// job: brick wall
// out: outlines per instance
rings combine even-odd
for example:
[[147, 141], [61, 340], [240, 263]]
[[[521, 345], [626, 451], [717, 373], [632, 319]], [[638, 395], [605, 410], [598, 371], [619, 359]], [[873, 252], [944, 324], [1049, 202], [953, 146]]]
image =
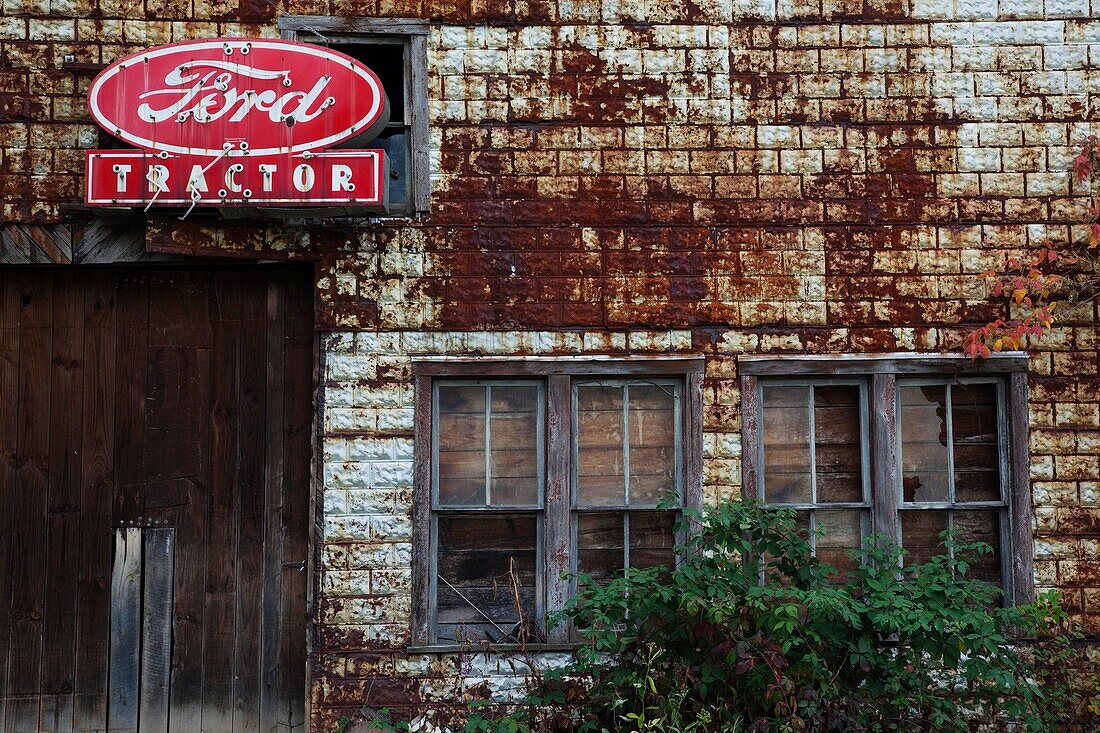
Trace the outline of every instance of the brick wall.
[[[91, 75], [61, 68], [65, 60], [102, 64], [146, 45], [223, 34], [277, 36], [274, 13], [429, 17], [432, 215], [421, 223], [301, 226], [158, 222], [157, 236], [318, 260], [318, 322], [326, 331], [324, 390], [324, 528], [313, 697], [315, 728], [326, 731], [361, 705], [418, 705], [450, 690], [455, 670], [508, 694], [510, 659], [408, 656], [411, 397], [410, 354], [706, 353], [705, 488], [710, 501], [740, 493], [740, 452], [736, 354], [744, 352], [953, 351], [968, 328], [998, 314], [976, 276], [1022, 248], [1081, 237], [1085, 201], [1070, 183], [1068, 146], [1088, 133], [1097, 114], [1100, 7], [1078, 0], [377, 0], [263, 3], [213, 1], [5, 0], [0, 18], [0, 171], [5, 261], [72, 258], [88, 216], [76, 206], [85, 149], [99, 144], [82, 102]], [[1038, 585], [1062, 589], [1069, 609], [1093, 633], [1100, 633], [1100, 386], [1095, 310], [1063, 323], [1032, 356], [1031, 411]]]

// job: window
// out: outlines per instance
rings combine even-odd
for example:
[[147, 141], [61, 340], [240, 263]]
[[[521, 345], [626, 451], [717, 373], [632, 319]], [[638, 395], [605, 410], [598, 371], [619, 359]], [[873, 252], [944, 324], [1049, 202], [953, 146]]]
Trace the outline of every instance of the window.
[[[866, 387], [858, 382], [777, 382], [760, 384], [763, 464], [762, 477], [762, 498], [768, 503], [796, 509], [802, 524], [811, 532], [811, 543], [817, 556], [844, 572], [851, 564], [847, 549], [860, 547], [870, 528], [870, 488], [866, 422]], [[825, 532], [820, 536], [813, 534], [819, 529]]]
[[745, 484], [766, 502], [796, 509], [804, 527], [825, 532], [812, 540], [817, 555], [843, 572], [851, 568], [849, 552], [873, 532], [897, 538], [911, 562], [922, 562], [941, 552], [940, 533], [951, 528], [960, 542], [983, 541], [995, 549], [974, 568], [975, 575], [1003, 586], [1008, 602], [1024, 602], [1033, 596], [1027, 444], [1026, 357], [1006, 354], [981, 362], [952, 356], [889, 355], [880, 357], [746, 357], [741, 360]]
[[579, 572], [603, 581], [627, 569], [674, 563], [675, 528], [682, 506], [699, 506], [701, 441], [701, 359], [665, 359], [581, 360], [426, 360], [413, 363], [416, 386], [416, 495], [414, 501], [414, 646], [438, 647], [569, 642], [570, 629], [546, 629], [546, 614], [563, 608], [574, 588], [565, 576]]
[[680, 423], [681, 385], [680, 381], [635, 379], [607, 381], [574, 381], [573, 402], [573, 534], [576, 539], [573, 570], [604, 581], [626, 568], [673, 564], [675, 512], [662, 509], [665, 498], [681, 496], [682, 476], [678, 466], [682, 460]]
[[398, 19], [358, 19], [305, 16], [280, 16], [279, 23], [282, 38], [329, 46], [364, 63], [376, 73], [381, 81], [389, 104], [389, 118], [384, 127], [370, 132], [378, 135], [367, 141], [361, 136], [335, 147], [361, 148], [367, 147], [384, 149], [390, 168], [388, 210], [389, 216], [413, 216], [428, 213], [430, 190], [428, 159], [427, 92], [427, 41], [428, 25], [426, 21]]

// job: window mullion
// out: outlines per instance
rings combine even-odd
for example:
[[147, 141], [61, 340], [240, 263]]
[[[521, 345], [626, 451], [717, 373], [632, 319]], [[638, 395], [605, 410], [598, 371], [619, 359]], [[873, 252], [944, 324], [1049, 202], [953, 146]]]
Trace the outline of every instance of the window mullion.
[[953, 430], [953, 397], [952, 384], [948, 383], [945, 387], [945, 419], [947, 438], [947, 477], [949, 492], [949, 502], [953, 507], [956, 503], [954, 459], [955, 449]]
[[814, 387], [811, 383], [808, 390], [808, 446], [810, 469], [811, 487], [811, 503], [816, 505], [818, 501], [817, 495], [816, 446], [815, 403], [815, 396]]
[[624, 497], [624, 505], [630, 506], [630, 447], [629, 424], [629, 385], [625, 384], [622, 387], [622, 400], [623, 404], [622, 417], [623, 441]]
[[[576, 542], [571, 529], [571, 480], [572, 386], [567, 375], [551, 375], [548, 379], [546, 403], [546, 422], [547, 428], [545, 469], [543, 574], [546, 591], [546, 612], [551, 613], [563, 610], [569, 597], [569, 581], [563, 577], [571, 571], [570, 558], [575, 554]], [[571, 630], [563, 623], [548, 631], [548, 641], [556, 643], [568, 642]]]
[[492, 506], [491, 488], [492, 478], [491, 422], [491, 411], [492, 389], [491, 385], [486, 385], [485, 389], [484, 426], [484, 451], [485, 473], [485, 487], [484, 491], [485, 499], [485, 506]]

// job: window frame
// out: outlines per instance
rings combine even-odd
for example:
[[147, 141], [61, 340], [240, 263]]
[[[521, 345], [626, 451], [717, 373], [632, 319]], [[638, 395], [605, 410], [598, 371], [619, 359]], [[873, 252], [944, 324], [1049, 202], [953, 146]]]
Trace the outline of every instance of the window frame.
[[[572, 572], [576, 555], [576, 537], [573, 527], [575, 498], [573, 471], [574, 382], [579, 381], [651, 379], [658, 382], [675, 380], [681, 384], [678, 433], [682, 456], [678, 474], [683, 507], [700, 508], [702, 503], [702, 384], [704, 361], [702, 356], [600, 357], [520, 357], [516, 358], [428, 357], [413, 358], [414, 402], [414, 460], [411, 635], [409, 650], [419, 652], [443, 652], [460, 650], [462, 646], [436, 642], [432, 613], [437, 533], [434, 526], [437, 514], [434, 505], [436, 384], [464, 381], [514, 382], [536, 380], [543, 384], [543, 432], [545, 456], [539, 515], [542, 609], [546, 614], [563, 609], [572, 591], [571, 581], [562, 574]], [[546, 643], [524, 645], [528, 649], [568, 649], [576, 646], [572, 630], [562, 623], [547, 632]], [[460, 513], [502, 512], [506, 509], [458, 509]], [[493, 649], [508, 650], [515, 644], [493, 644]]]
[[922, 383], [998, 382], [998, 409], [1003, 419], [998, 427], [1003, 500], [995, 505], [1002, 510], [1001, 561], [1006, 603], [1022, 604], [1035, 600], [1033, 520], [1028, 433], [1027, 355], [1021, 352], [1006, 352], [978, 361], [959, 355], [900, 353], [876, 355], [821, 355], [741, 356], [738, 361], [741, 389], [743, 459], [742, 474], [743, 486], [762, 486], [761, 383], [795, 379], [823, 379], [846, 377], [865, 380], [869, 391], [867, 443], [870, 455], [871, 487], [871, 532], [901, 538], [901, 512], [922, 509], [922, 503], [902, 502], [899, 386]]
[[401, 219], [426, 217], [430, 210], [430, 180], [428, 112], [428, 49], [429, 21], [404, 18], [360, 18], [295, 15], [283, 15], [278, 18], [278, 29], [283, 40], [317, 43], [339, 50], [341, 44], [394, 44], [403, 46], [405, 110], [405, 124], [409, 129], [409, 154], [407, 187], [408, 201], [406, 208], [372, 215], [371, 218]]

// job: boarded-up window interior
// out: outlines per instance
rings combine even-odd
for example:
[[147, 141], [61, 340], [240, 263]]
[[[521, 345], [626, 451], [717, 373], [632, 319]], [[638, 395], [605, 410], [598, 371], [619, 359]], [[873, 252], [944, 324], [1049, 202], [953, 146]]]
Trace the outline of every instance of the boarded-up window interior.
[[437, 388], [437, 500], [440, 507], [514, 507], [538, 505], [541, 479], [541, 390], [538, 384], [440, 384]]
[[1002, 467], [1006, 459], [997, 382], [899, 383], [898, 394], [900, 427], [901, 538], [910, 562], [922, 562], [946, 550], [942, 545], [941, 534], [950, 529], [959, 543], [983, 542], [995, 549], [991, 555], [983, 555], [973, 571], [978, 577], [1000, 584], [1002, 579], [1001, 536], [1007, 510]]
[[576, 570], [602, 582], [628, 569], [674, 564], [674, 526], [680, 501], [681, 434], [680, 429], [680, 382], [673, 380], [618, 380], [574, 383], [574, 483], [576, 555]]
[[473, 644], [485, 642], [516, 643], [527, 641], [537, 612], [538, 520], [534, 513], [521, 514], [463, 515], [440, 515], [437, 519], [437, 596], [436, 617], [437, 639], [438, 643]]
[[844, 573], [853, 567], [850, 550], [857, 549], [868, 532], [870, 504], [866, 442], [864, 388], [859, 384], [777, 384], [763, 384], [761, 395], [761, 496], [766, 503], [794, 508], [800, 514], [800, 523], [809, 531], [816, 556]]
[[495, 643], [521, 643], [532, 640], [533, 624], [541, 615], [539, 542], [544, 459], [543, 434], [544, 389], [541, 382], [489, 381], [435, 383], [434, 484], [435, 590], [433, 594], [436, 642], [444, 644]]

